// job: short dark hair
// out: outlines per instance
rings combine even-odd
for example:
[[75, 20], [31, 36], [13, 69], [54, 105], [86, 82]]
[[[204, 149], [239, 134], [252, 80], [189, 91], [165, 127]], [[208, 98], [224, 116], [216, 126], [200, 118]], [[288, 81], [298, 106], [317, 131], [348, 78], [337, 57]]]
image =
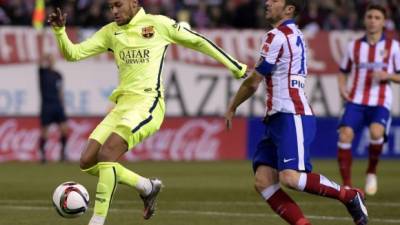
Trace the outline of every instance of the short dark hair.
[[385, 20], [386, 19], [388, 15], [387, 14], [386, 8], [382, 5], [374, 3], [370, 4], [367, 7], [366, 12], [370, 11], [371, 10], [377, 10], [381, 12], [384, 16]]
[[290, 5], [294, 6], [295, 8], [294, 17], [298, 16], [305, 8], [306, 2], [306, 0], [285, 0], [285, 6]]

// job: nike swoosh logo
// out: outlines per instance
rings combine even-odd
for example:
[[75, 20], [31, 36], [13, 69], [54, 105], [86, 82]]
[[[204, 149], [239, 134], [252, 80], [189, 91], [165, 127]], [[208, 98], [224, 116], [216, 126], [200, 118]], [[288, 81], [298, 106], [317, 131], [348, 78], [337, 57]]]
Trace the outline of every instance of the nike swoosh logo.
[[292, 159], [284, 159], [283, 162], [286, 163], [290, 162], [291, 161], [295, 160], [295, 158], [290, 158]]
[[123, 33], [124, 32], [115, 32], [114, 35], [119, 35]]

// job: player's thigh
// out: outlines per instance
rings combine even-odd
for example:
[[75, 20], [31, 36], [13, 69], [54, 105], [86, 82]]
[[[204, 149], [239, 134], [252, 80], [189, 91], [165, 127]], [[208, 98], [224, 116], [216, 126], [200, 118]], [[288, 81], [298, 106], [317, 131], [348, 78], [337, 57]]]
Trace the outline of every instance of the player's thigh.
[[372, 140], [377, 140], [382, 139], [385, 133], [385, 128], [382, 124], [378, 123], [372, 123], [369, 127], [370, 136]]
[[255, 173], [255, 187], [257, 191], [261, 193], [262, 191], [271, 186], [279, 183], [278, 172], [276, 169], [271, 167], [267, 165], [259, 165], [256, 170]]
[[278, 158], [277, 153], [277, 148], [270, 137], [266, 136], [258, 143], [257, 148], [253, 155], [252, 160], [252, 168], [255, 175], [259, 167], [263, 166], [267, 166], [276, 169], [278, 168], [277, 162]]
[[368, 115], [369, 125], [370, 135], [373, 140], [376, 140], [381, 138], [385, 135], [385, 131], [388, 131], [390, 126], [391, 121], [390, 114], [389, 110], [384, 107], [380, 106], [376, 106], [378, 107], [371, 107], [369, 111], [368, 110]]
[[98, 153], [102, 145], [100, 143], [93, 139], [89, 139], [85, 148], [82, 152], [81, 154], [80, 161], [80, 168], [83, 169], [87, 169], [97, 164], [98, 163], [97, 158]]
[[65, 121], [60, 123], [59, 124], [60, 131], [62, 136], [67, 136], [68, 132], [68, 123]]
[[312, 166], [310, 158], [310, 152], [311, 144], [315, 136], [316, 130], [316, 122], [314, 116], [310, 116], [287, 114], [281, 114], [279, 118], [275, 121], [276, 125], [280, 129], [274, 129], [274, 142], [276, 142], [278, 147], [278, 171], [289, 169], [291, 170], [308, 172], [312, 170]]
[[131, 149], [135, 146], [141, 142], [146, 138], [158, 131], [164, 119], [165, 107], [163, 99], [159, 98], [151, 98], [137, 103], [136, 105], [141, 105], [141, 107], [135, 107], [131, 109], [124, 112], [122, 118], [113, 131], [115, 133], [122, 137], [126, 141], [128, 145], [128, 149]]
[[51, 109], [45, 108], [42, 107], [40, 114], [40, 123], [42, 127], [47, 127], [54, 121], [53, 117], [53, 113]]
[[98, 162], [114, 162], [116, 161], [127, 151], [128, 147], [128, 143], [119, 135], [115, 133], [111, 133], [111, 134], [107, 139], [103, 145], [102, 145], [98, 154], [97, 157]]
[[64, 123], [67, 121], [67, 117], [63, 106], [59, 105], [55, 106], [54, 107], [54, 122], [59, 123], [57, 124]]
[[121, 119], [121, 117], [122, 113], [115, 107], [112, 111], [108, 113], [104, 119], [100, 122], [92, 132], [89, 137], [89, 139], [92, 139], [96, 141], [101, 145], [103, 145], [109, 136], [110, 136], [114, 129]]
[[49, 125], [44, 125], [44, 126], [42, 125], [40, 129], [40, 132], [41, 138], [47, 139], [48, 137], [48, 131]]
[[351, 128], [353, 132], [357, 132], [359, 131], [366, 125], [366, 121], [365, 114], [367, 107], [365, 106], [360, 105], [351, 103], [347, 103], [345, 107], [344, 112], [339, 122], [339, 132], [341, 127], [347, 127]]
[[353, 141], [354, 137], [354, 132], [352, 127], [346, 126], [341, 126], [339, 129], [339, 142], [344, 143], [351, 143]]

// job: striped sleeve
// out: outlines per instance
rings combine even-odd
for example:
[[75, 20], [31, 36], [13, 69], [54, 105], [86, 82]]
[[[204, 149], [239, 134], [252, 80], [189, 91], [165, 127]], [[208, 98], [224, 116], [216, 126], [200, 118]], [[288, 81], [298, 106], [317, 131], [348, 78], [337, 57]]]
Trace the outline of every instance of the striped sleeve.
[[262, 44], [260, 52], [261, 56], [259, 61], [255, 69], [258, 73], [264, 76], [268, 75], [269, 74], [274, 70], [277, 59], [278, 59], [283, 46], [284, 40], [284, 38], [274, 33], [270, 32], [265, 36], [265, 37], [262, 43]]
[[238, 79], [244, 76], [247, 70], [247, 66], [239, 62], [219, 47], [214, 43], [202, 35], [188, 28], [183, 26], [171, 19], [167, 17], [163, 16], [158, 16], [157, 20], [158, 24], [158, 30], [163, 37], [169, 42], [178, 44], [188, 48], [190, 48], [203, 53], [213, 58], [224, 65], [226, 67], [232, 72], [234, 77]]
[[104, 27], [95, 33], [89, 38], [81, 43], [77, 44], [72, 43], [67, 34], [64, 27], [60, 28], [53, 28], [53, 31], [56, 37], [59, 48], [66, 60], [71, 61], [76, 61], [90, 57], [107, 51], [108, 50], [107, 31], [106, 27]]
[[347, 45], [346, 50], [345, 50], [342, 58], [340, 64], [340, 71], [345, 74], [349, 74], [351, 71], [352, 66], [353, 62], [351, 58], [352, 52], [351, 50], [353, 45], [355, 44], [351, 43]]

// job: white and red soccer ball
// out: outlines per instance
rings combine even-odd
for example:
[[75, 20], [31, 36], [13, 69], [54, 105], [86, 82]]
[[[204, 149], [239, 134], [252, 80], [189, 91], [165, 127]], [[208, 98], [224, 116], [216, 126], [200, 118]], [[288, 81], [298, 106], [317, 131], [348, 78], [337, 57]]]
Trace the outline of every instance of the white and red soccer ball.
[[66, 182], [59, 185], [55, 190], [53, 194], [53, 204], [58, 213], [63, 217], [68, 218], [72, 218], [80, 216], [84, 214], [88, 208], [89, 202], [89, 196], [88, 192], [84, 186], [76, 182], [70, 181], [71, 182]]

